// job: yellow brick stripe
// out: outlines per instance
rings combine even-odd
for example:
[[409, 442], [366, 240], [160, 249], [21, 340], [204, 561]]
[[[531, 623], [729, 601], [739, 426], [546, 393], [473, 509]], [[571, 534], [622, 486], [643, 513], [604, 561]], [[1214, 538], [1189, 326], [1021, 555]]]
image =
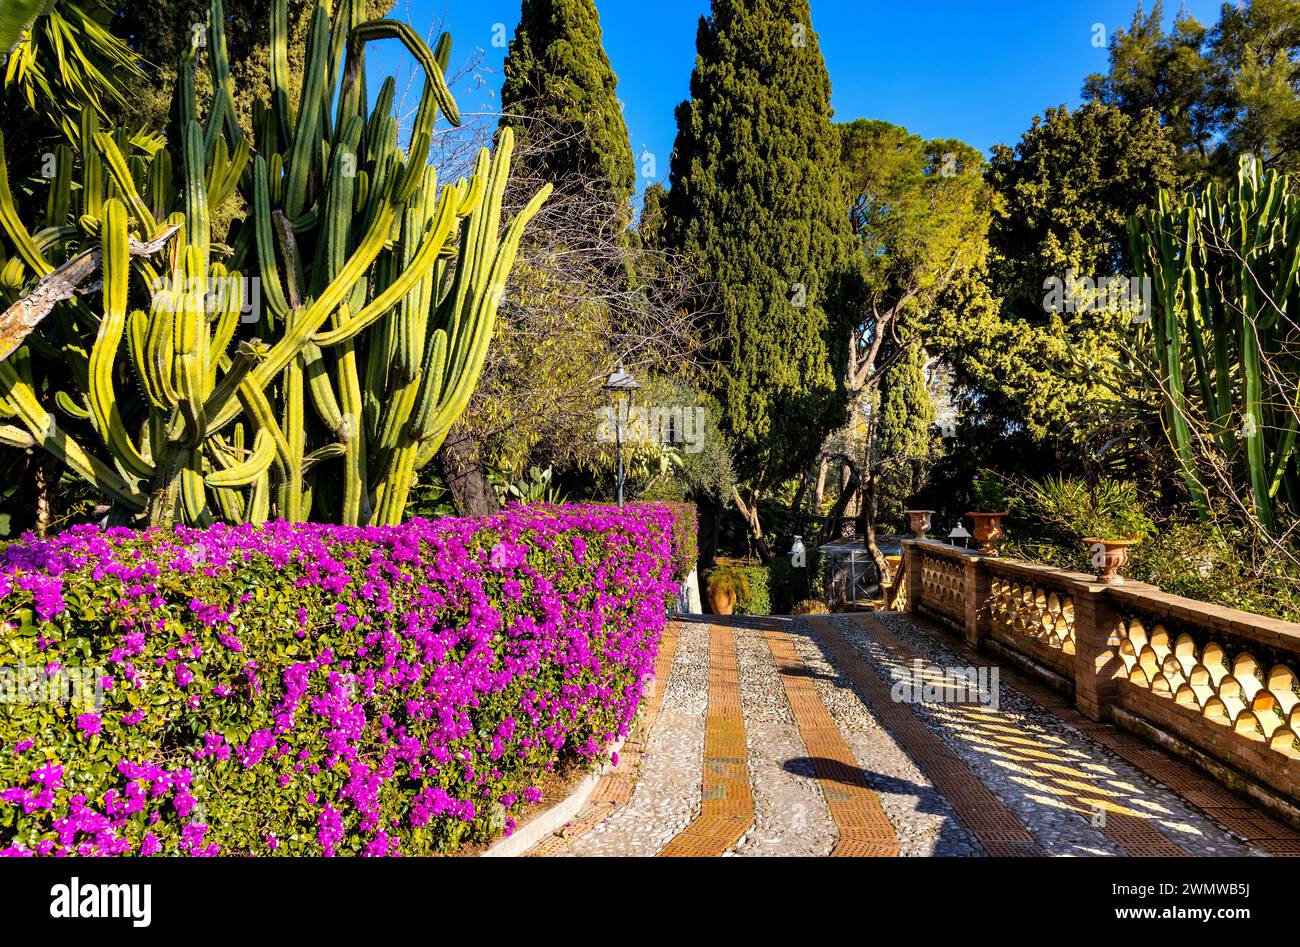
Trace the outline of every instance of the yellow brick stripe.
[[703, 761], [701, 810], [698, 816], [660, 851], [658, 855], [670, 857], [719, 857], [735, 845], [754, 822], [754, 807], [749, 778], [747, 741], [741, 701], [733, 625], [728, 618], [725, 624], [715, 623], [710, 628], [710, 663]]
[[[991, 856], [1043, 856], [1043, 850], [1023, 824], [985, 785], [920, 719], [911, 707], [892, 700], [891, 687], [868, 661], [860, 655], [835, 627], [829, 618], [813, 617], [808, 622], [841, 670], [867, 702], [883, 725], [923, 772], [930, 783], [947, 801], [962, 822]], [[859, 626], [874, 636], [879, 625], [873, 621], [863, 621]]]
[[839, 840], [831, 855], [836, 857], [895, 856], [899, 855], [899, 840], [876, 794], [821, 699], [788, 635], [782, 632], [766, 632], [765, 637], [784, 686], [787, 698], [833, 819], [839, 831]]

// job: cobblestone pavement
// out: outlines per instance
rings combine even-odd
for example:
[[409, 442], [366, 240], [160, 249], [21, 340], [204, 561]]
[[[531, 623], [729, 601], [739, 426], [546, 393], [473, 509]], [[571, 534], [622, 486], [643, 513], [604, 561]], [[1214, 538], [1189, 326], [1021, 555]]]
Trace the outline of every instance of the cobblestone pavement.
[[[953, 638], [910, 616], [887, 612], [836, 616], [714, 619], [706, 615], [682, 618], [660, 668], [662, 701], [650, 701], [631, 762], [608, 774], [585, 811], [533, 851], [533, 855], [804, 856], [1264, 855], [1266, 851], [1227, 830], [1150, 773], [1176, 765], [1161, 753], [1123, 753], [1126, 738], [1080, 725], [1042, 690], [1004, 667], [993, 680], [988, 655], [973, 656]], [[986, 689], [956, 695], [940, 686], [953, 671], [975, 666]]]

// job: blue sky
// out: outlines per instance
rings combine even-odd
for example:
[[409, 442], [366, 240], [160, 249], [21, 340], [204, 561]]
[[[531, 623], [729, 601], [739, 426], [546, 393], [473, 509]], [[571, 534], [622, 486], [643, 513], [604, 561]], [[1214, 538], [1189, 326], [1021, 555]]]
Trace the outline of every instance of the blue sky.
[[[900, 124], [925, 137], [956, 137], [984, 151], [999, 143], [1014, 143], [1035, 114], [1052, 105], [1077, 105], [1085, 75], [1106, 69], [1107, 51], [1093, 45], [1095, 23], [1109, 31], [1130, 24], [1137, 0], [812, 0], [813, 23], [830, 73], [836, 119], [877, 118]], [[698, 18], [708, 10], [708, 0], [597, 0], [607, 52], [616, 72], [634, 154], [641, 156], [643, 148], [656, 155], [659, 176], [666, 179], [675, 134], [674, 107], [688, 95]], [[520, 10], [519, 0], [398, 0], [392, 16], [410, 21], [422, 34], [439, 24], [453, 34], [453, 72], [477, 53], [481, 66], [453, 89], [464, 112], [495, 111], [505, 51], [493, 39], [512, 38]], [[1219, 0], [1186, 0], [1185, 9], [1208, 26], [1218, 20]], [[1169, 20], [1178, 8], [1176, 0], [1165, 3]]]

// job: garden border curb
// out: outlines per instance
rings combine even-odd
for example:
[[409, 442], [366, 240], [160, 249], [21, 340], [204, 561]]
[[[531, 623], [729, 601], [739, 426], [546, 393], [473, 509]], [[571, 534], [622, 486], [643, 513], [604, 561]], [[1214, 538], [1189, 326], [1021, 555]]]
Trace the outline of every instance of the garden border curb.
[[[599, 771], [590, 773], [579, 782], [565, 798], [530, 820], [509, 837], [499, 839], [481, 853], [479, 857], [520, 857], [525, 855], [546, 838], [556, 833], [581, 812], [590, 797], [605, 775], [617, 767], [607, 762]], [[609, 748], [614, 754], [620, 750], [624, 741], [620, 740]]]

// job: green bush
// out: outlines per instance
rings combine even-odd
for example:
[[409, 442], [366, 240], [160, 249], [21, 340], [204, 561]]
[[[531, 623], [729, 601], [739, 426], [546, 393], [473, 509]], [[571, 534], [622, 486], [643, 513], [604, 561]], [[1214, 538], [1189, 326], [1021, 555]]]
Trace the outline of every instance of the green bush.
[[631, 724], [654, 662], [670, 593], [672, 514], [663, 508], [590, 507], [511, 507], [494, 517], [365, 529], [287, 524], [139, 532], [79, 527], [45, 541], [31, 537], [0, 550], [0, 855], [430, 854], [509, 832], [522, 805], [541, 799], [541, 780], [558, 765], [599, 763]]
[[768, 567], [771, 613], [779, 615], [791, 614], [795, 604], [810, 598], [820, 599], [823, 593], [824, 571], [824, 561], [820, 552], [810, 549], [807, 553], [807, 565], [803, 568], [795, 568], [787, 557], [779, 557]]
[[696, 505], [690, 502], [672, 501], [659, 501], [652, 505], [669, 509], [673, 514], [674, 519], [673, 532], [673, 578], [675, 582], [681, 583], [696, 566], [698, 558], [698, 515]]

